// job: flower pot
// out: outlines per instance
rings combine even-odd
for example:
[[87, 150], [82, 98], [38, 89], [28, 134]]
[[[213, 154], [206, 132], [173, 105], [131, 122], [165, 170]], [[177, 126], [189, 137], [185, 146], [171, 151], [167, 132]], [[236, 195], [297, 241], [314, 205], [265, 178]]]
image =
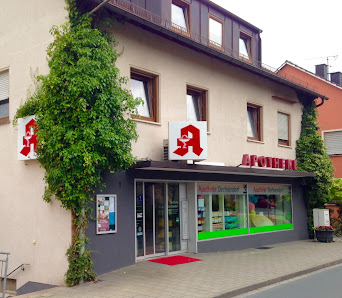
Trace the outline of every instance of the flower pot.
[[334, 231], [317, 231], [317, 230], [315, 231], [316, 235], [316, 239], [320, 242], [331, 242], [333, 241]]

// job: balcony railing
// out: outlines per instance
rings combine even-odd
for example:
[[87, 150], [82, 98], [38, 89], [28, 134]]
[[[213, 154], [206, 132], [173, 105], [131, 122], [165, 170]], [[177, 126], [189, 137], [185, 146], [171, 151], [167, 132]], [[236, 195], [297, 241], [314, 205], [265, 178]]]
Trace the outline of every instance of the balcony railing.
[[219, 46], [216, 46], [215, 42], [211, 41], [206, 37], [179, 26], [173, 23], [169, 20], [164, 19], [157, 15], [127, 0], [110, 0], [109, 4], [113, 5], [145, 20], [159, 26], [163, 28], [174, 32], [183, 36], [183, 37], [202, 45], [209, 47], [213, 50], [219, 53], [223, 53], [228, 56], [235, 59], [239, 60], [249, 65], [259, 69], [270, 73], [276, 76], [285, 80], [301, 86], [317, 93], [319, 92], [319, 88], [316, 86], [293, 76], [285, 73], [278, 73], [276, 68], [270, 66], [261, 62], [254, 58], [249, 60], [249, 57], [245, 57], [238, 52], [226, 47], [224, 48], [217, 44]]

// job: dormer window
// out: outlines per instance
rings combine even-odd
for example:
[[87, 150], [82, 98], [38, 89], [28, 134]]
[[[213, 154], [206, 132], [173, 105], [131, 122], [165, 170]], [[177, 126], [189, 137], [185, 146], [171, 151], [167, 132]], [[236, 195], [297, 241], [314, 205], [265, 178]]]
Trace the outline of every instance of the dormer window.
[[210, 16], [209, 19], [209, 34], [210, 46], [221, 48], [223, 47], [223, 21], [213, 16]]
[[175, 31], [179, 31], [180, 33], [187, 34], [189, 33], [189, 4], [183, 1], [179, 0], [173, 0], [172, 3], [171, 17], [172, 25], [172, 29]]
[[240, 57], [244, 59], [251, 60], [252, 55], [251, 54], [251, 36], [248, 35], [242, 32], [240, 32], [239, 47], [239, 53]]

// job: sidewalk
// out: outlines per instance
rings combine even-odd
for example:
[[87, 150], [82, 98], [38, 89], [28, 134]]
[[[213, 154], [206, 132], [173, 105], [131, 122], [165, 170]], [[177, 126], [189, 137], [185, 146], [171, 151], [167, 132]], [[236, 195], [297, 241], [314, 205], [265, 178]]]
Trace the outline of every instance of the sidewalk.
[[315, 242], [311, 240], [299, 241], [281, 244], [269, 245], [270, 249], [250, 249], [239, 251], [197, 254], [186, 254], [186, 256], [202, 259], [202, 261], [179, 265], [171, 266], [145, 261], [141, 261], [134, 265], [99, 276], [99, 283], [88, 283], [71, 288], [61, 287], [24, 295], [17, 297], [157, 297], [215, 297], [219, 296], [226, 297], [233, 297], [261, 287], [298, 276], [330, 266], [342, 263], [342, 239], [337, 239], [332, 243], [325, 243]]

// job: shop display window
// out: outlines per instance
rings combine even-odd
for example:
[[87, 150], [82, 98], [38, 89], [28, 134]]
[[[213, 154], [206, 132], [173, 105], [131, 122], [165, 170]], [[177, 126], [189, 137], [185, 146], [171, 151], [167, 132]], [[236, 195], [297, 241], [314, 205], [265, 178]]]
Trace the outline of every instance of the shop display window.
[[197, 198], [198, 206], [198, 240], [245, 234], [249, 231], [248, 230], [247, 206], [246, 185], [242, 184], [209, 184], [201, 183], [198, 188], [199, 189]]
[[198, 225], [198, 240], [210, 239], [222, 237], [241, 235], [289, 229], [293, 229], [292, 219], [291, 186], [287, 185], [255, 184], [204, 183], [199, 183], [197, 189]]
[[249, 202], [249, 223], [250, 233], [255, 233], [288, 229], [292, 229], [292, 213], [291, 190], [291, 186], [287, 185], [253, 184], [248, 184]]

